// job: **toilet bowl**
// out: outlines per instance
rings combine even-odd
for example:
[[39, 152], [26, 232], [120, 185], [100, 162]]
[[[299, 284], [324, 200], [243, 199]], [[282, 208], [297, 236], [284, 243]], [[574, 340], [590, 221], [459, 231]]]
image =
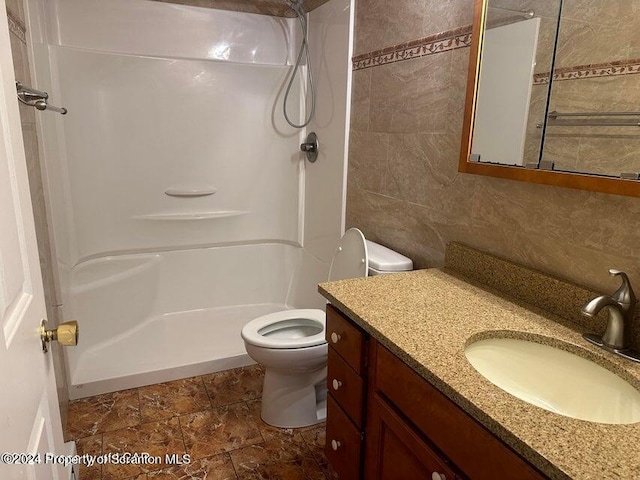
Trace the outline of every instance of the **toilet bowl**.
[[[326, 406], [327, 390], [326, 386], [328, 346], [325, 337], [325, 311], [318, 309], [292, 309], [273, 313], [256, 318], [245, 325], [241, 333], [248, 355], [255, 361], [265, 367], [265, 374], [262, 397], [261, 418], [268, 424], [282, 428], [297, 428], [317, 424], [326, 418]], [[411, 270], [413, 265], [410, 259], [381, 245], [365, 240], [364, 235], [357, 229], [353, 228], [348, 230], [340, 240], [331, 263], [329, 274], [330, 281]]]

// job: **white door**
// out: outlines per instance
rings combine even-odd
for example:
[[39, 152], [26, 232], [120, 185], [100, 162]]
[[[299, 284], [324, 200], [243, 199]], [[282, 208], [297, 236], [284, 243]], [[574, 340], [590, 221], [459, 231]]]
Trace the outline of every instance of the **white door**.
[[[28, 182], [11, 55], [5, 0], [0, 0], [0, 478], [4, 480], [68, 479], [67, 469], [46, 460], [45, 453], [64, 454], [62, 433], [51, 353], [42, 353], [38, 331], [40, 321], [46, 313]], [[40, 462], [24, 465], [10, 463], [24, 461], [37, 452], [41, 453]], [[19, 454], [26, 455], [8, 455], [4, 452]]]

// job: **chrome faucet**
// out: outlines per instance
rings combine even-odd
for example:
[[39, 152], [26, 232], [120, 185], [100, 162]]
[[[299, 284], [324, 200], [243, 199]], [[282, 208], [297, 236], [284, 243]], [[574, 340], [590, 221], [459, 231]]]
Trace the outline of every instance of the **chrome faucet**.
[[594, 317], [605, 307], [608, 311], [609, 315], [607, 327], [602, 337], [589, 333], [582, 335], [586, 340], [611, 352], [640, 363], [640, 354], [629, 348], [630, 331], [635, 312], [637, 300], [626, 273], [615, 269], [610, 269], [608, 273], [612, 276], [619, 276], [623, 283], [617, 291], [610, 296], [602, 295], [591, 300], [582, 307], [581, 313], [588, 317]]

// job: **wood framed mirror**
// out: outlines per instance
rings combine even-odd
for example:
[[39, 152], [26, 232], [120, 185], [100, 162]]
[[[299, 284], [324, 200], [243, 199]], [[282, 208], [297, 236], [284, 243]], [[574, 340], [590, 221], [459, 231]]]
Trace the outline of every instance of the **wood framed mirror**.
[[600, 0], [586, 3], [579, 0], [475, 0], [459, 172], [469, 173], [613, 194], [640, 197], [640, 41], [635, 33], [640, 6], [637, 2]]

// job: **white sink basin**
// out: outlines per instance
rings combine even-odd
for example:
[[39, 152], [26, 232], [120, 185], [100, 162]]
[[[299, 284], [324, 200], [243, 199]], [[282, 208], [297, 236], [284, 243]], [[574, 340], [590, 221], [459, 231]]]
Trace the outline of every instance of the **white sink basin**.
[[627, 424], [640, 422], [640, 392], [620, 377], [591, 361], [565, 351], [550, 346], [522, 340], [503, 338], [478, 340], [465, 348], [466, 357], [476, 370], [495, 385], [520, 399], [549, 411], [573, 418], [594, 422], [612, 424]]

